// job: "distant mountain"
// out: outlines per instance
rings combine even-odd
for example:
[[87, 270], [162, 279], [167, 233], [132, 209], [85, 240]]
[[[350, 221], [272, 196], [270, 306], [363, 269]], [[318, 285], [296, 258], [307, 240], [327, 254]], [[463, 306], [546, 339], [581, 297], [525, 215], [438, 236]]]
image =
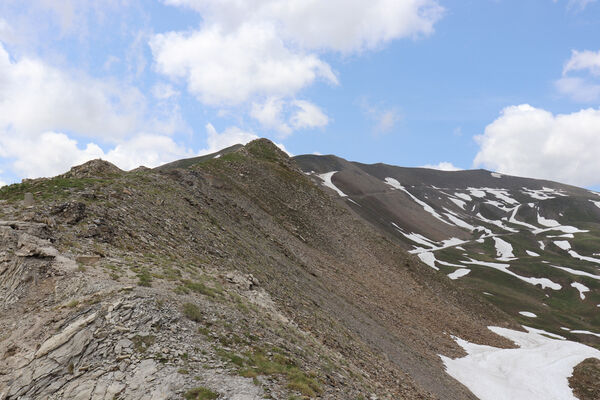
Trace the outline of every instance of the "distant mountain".
[[432, 268], [456, 280], [460, 286], [485, 294], [490, 301], [525, 325], [549, 331], [600, 348], [600, 222], [600, 193], [554, 182], [504, 175], [484, 170], [455, 171], [451, 172], [419, 168], [406, 168], [380, 164], [369, 165], [347, 161], [335, 156], [302, 155], [294, 158], [297, 164], [318, 183], [331, 188], [353, 211], [415, 255]]

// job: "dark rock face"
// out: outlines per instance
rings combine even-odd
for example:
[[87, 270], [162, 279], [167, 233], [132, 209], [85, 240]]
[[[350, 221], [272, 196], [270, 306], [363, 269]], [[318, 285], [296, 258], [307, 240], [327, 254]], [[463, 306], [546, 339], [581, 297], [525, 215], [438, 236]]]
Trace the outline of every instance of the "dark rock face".
[[577, 398], [581, 400], [595, 400], [600, 398], [600, 360], [594, 358], [590, 358], [585, 360], [574, 368], [573, 374], [569, 379], [569, 384]]

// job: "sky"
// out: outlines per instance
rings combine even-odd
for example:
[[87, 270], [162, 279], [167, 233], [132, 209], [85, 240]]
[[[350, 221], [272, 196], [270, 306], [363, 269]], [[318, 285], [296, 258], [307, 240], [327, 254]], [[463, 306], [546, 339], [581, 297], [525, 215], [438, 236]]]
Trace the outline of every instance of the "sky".
[[591, 0], [269, 0], [1, 0], [0, 5], [0, 186], [28, 178], [54, 176], [90, 159], [103, 158], [126, 170], [142, 165], [152, 167], [177, 159], [215, 152], [224, 147], [262, 137], [269, 138], [291, 154], [334, 154], [353, 161], [446, 169], [483, 168], [507, 174], [554, 180], [598, 190], [600, 179], [600, 2]]

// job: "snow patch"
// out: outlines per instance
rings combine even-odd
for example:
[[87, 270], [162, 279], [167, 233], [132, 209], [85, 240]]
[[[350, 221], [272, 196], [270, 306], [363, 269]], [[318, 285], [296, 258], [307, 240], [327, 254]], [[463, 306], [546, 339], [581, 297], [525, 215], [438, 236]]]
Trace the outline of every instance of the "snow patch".
[[537, 315], [534, 313], [526, 311], [520, 311], [519, 314], [526, 317], [533, 318], [537, 318]]
[[449, 278], [453, 280], [459, 279], [460, 278], [470, 273], [471, 270], [469, 269], [464, 268], [460, 268], [449, 274], [448, 275]]
[[582, 334], [593, 335], [597, 337], [600, 337], [600, 334], [589, 331], [583, 330], [572, 330], [571, 333]]
[[393, 188], [400, 190], [404, 192], [410, 196], [413, 200], [423, 207], [424, 210], [432, 215], [432, 216], [446, 224], [451, 225], [446, 221], [430, 206], [416, 197], [412, 194], [405, 188], [395, 179], [390, 177], [386, 177], [384, 182]]
[[319, 178], [323, 180], [323, 185], [337, 192], [340, 197], [346, 197], [348, 196], [344, 193], [332, 183], [332, 176], [339, 171], [332, 171], [323, 174], [317, 175]]
[[563, 250], [570, 250], [571, 248], [571, 246], [569, 242], [567, 241], [554, 241], [554, 243], [555, 245]]
[[514, 259], [513, 248], [511, 244], [498, 237], [493, 237], [498, 258], [497, 259], [501, 261], [508, 261]]
[[600, 280], [600, 275], [595, 275], [587, 272], [566, 267], [551, 265], [551, 267], [563, 270], [572, 274], [575, 275], [588, 277], [594, 279]]
[[582, 284], [577, 282], [573, 282], [570, 286], [578, 290], [580, 295], [581, 300], [584, 300], [585, 298], [585, 292], [589, 292], [590, 290], [588, 287]]
[[436, 262], [435, 256], [433, 253], [429, 252], [423, 252], [418, 254], [418, 256], [421, 260], [423, 262], [432, 268], [436, 270], [439, 270], [439, 268], [435, 266], [435, 260]]
[[532, 257], [537, 257], [541, 256], [539, 254], [532, 251], [526, 250], [527, 255], [531, 256]]
[[467, 194], [463, 193], [459, 193], [457, 192], [453, 194], [455, 195], [455, 196], [460, 198], [464, 200], [469, 202], [472, 201], [472, 197]]
[[[513, 341], [520, 347], [516, 349], [502, 349], [489, 346], [474, 344], [459, 338], [455, 338], [458, 344], [469, 354], [465, 357], [456, 359], [440, 356], [446, 367], [447, 373], [466, 386], [481, 400], [545, 400], [549, 399], [560, 400], [576, 400], [568, 383], [574, 367], [586, 358], [600, 358], [600, 351], [589, 346], [566, 340], [552, 339], [546, 336], [548, 332], [526, 327], [527, 333], [498, 327], [489, 327], [493, 332]], [[553, 337], [561, 337], [552, 333]]]
[[464, 201], [451, 197], [449, 197], [449, 200], [453, 202], [456, 205], [464, 210], [465, 210], [466, 204]]
[[495, 178], [502, 178], [503, 175], [499, 173], [493, 172], [491, 172], [491, 176]]
[[461, 263], [469, 265], [478, 265], [492, 268], [508, 274], [516, 278], [526, 282], [535, 286], [539, 284], [544, 289], [547, 287], [554, 290], [559, 290], [563, 287], [559, 284], [554, 282], [547, 278], [542, 278], [526, 277], [519, 275], [508, 269], [511, 266], [508, 264], [487, 262], [471, 259], [468, 261], [461, 261]]

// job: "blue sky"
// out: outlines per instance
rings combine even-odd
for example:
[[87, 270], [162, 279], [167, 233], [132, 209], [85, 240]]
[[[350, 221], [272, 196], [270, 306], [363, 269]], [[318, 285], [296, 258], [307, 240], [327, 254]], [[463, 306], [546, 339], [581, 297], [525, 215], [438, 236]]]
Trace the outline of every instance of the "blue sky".
[[176, 159], [201, 154], [260, 136], [270, 138], [292, 154], [333, 153], [351, 160], [444, 168], [485, 168], [510, 174], [546, 178], [593, 188], [600, 187], [600, 42], [600, 3], [592, 0], [538, 0], [534, 1], [452, 0], [250, 0], [243, 2], [232, 0], [105, 0], [96, 2], [36, 0], [29, 1], [5, 0], [0, 6], [0, 183], [16, 182], [25, 177], [52, 176], [88, 159], [102, 157], [128, 170], [139, 165], [154, 166]]

